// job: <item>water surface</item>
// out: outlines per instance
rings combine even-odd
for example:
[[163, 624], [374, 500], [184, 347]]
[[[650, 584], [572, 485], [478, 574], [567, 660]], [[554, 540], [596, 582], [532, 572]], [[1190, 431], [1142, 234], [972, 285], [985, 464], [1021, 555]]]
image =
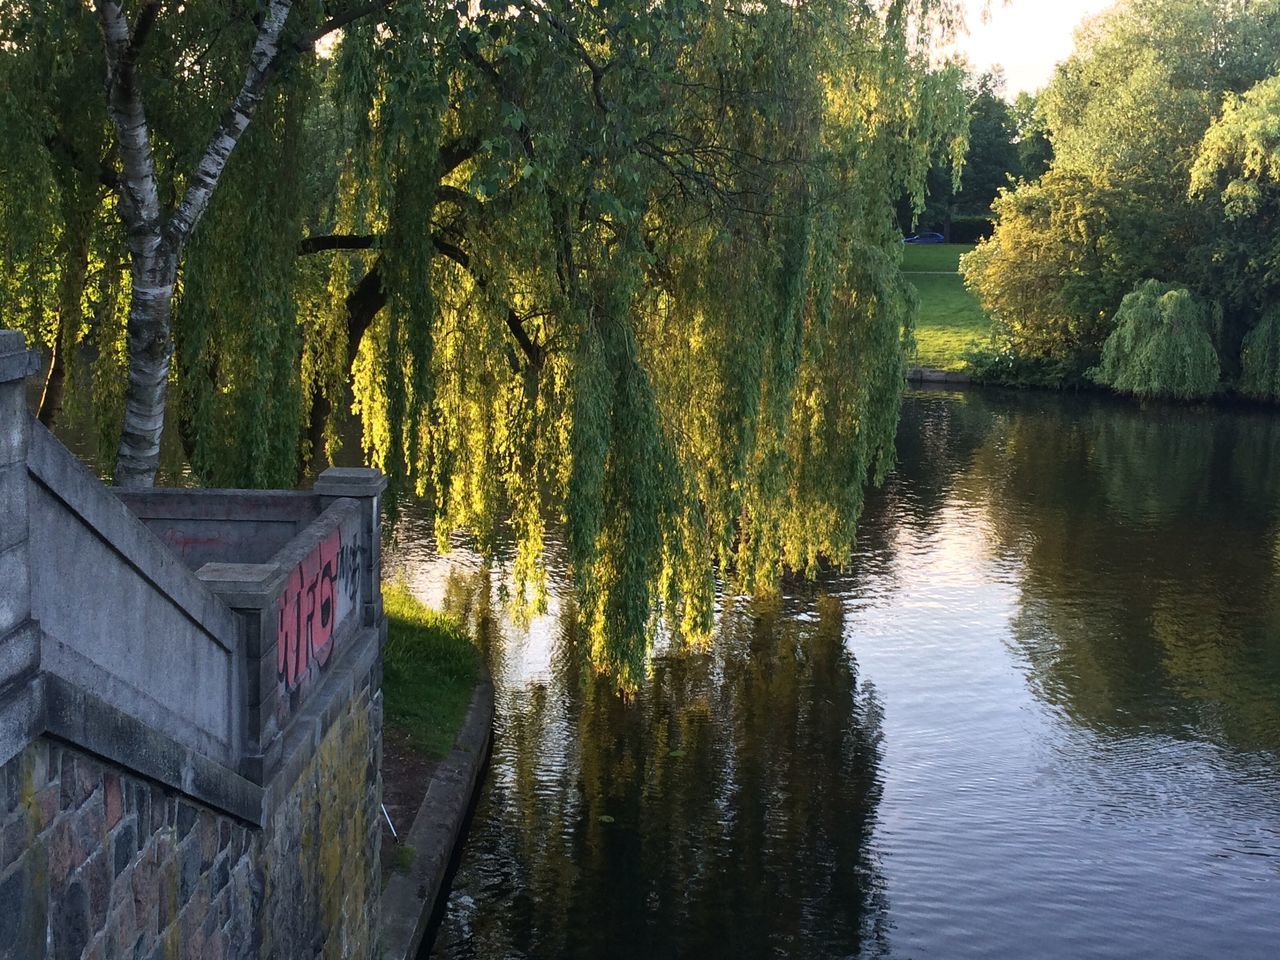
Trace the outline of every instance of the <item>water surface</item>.
[[388, 556], [422, 596], [468, 619], [483, 641], [499, 693], [495, 753], [433, 955], [442, 958], [1048, 958], [1272, 958], [1280, 951], [1280, 420], [1263, 411], [1148, 408], [1099, 398], [911, 393], [901, 420], [898, 472], [868, 503], [860, 546], [847, 571], [789, 587], [777, 601], [722, 597], [718, 635], [709, 651], [657, 650], [650, 681], [631, 703], [591, 675], [576, 652], [571, 602], [555, 560], [549, 614], [524, 623], [504, 601], [504, 568], [485, 569], [465, 548], [437, 558], [428, 531], [408, 515]]

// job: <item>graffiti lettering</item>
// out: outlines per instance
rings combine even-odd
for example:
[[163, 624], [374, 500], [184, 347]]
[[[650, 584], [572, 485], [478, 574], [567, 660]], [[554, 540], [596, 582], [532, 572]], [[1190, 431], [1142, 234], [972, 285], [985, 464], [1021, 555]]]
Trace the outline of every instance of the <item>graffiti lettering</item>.
[[360, 589], [360, 574], [362, 558], [364, 551], [360, 542], [342, 544], [339, 559], [339, 577], [349, 603], [353, 605], [358, 601]]
[[[279, 624], [277, 638], [278, 684], [285, 689], [294, 689], [305, 675], [312, 662], [322, 669], [331, 657], [333, 632], [341, 614], [338, 590], [340, 558], [342, 547], [340, 530], [334, 530], [292, 571], [284, 591], [278, 600]], [[350, 603], [340, 605], [349, 608]]]
[[189, 535], [177, 528], [167, 528], [161, 535], [161, 540], [176, 553], [185, 558], [192, 547], [197, 548], [219, 546], [225, 546], [222, 537], [216, 535], [208, 537], [198, 537]]

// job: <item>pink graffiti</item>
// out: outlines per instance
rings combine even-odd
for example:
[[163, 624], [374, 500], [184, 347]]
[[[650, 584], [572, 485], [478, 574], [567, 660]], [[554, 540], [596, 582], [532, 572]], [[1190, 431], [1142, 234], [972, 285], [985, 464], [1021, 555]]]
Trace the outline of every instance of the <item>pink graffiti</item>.
[[190, 547], [198, 547], [221, 546], [223, 542], [222, 538], [216, 535], [208, 537], [191, 536], [178, 529], [170, 528], [165, 530], [161, 537], [162, 541], [181, 556], [185, 557]]
[[337, 591], [341, 545], [341, 532], [336, 528], [291, 572], [285, 589], [277, 602], [279, 617], [277, 644], [278, 683], [286, 689], [293, 689], [306, 674], [313, 660], [321, 669], [326, 665], [332, 653], [332, 637], [338, 614]]

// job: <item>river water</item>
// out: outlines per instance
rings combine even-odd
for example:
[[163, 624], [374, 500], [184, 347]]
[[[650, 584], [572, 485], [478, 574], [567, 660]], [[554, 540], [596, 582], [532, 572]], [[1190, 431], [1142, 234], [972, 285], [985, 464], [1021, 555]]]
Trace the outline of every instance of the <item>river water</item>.
[[423, 524], [407, 514], [387, 559], [423, 598], [468, 619], [488, 655], [498, 694], [494, 755], [432, 956], [443, 958], [1004, 958], [1272, 958], [1280, 956], [1280, 420], [1266, 411], [1148, 408], [1100, 398], [914, 392], [904, 402], [896, 475], [868, 501], [860, 546], [847, 571], [788, 587], [777, 601], [722, 597], [718, 635], [709, 651], [656, 650], [650, 682], [628, 703], [582, 665], [555, 543], [548, 614], [526, 621], [505, 600], [504, 567], [486, 569], [463, 547], [440, 559]]

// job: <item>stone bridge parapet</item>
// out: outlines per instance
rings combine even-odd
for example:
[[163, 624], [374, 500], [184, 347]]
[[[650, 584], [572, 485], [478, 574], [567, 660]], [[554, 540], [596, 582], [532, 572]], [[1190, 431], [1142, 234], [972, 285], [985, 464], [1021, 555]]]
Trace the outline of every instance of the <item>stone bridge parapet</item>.
[[329, 469], [306, 491], [186, 490], [117, 491], [105, 486], [27, 412], [24, 383], [36, 365], [18, 333], [0, 330], [0, 960], [57, 957], [372, 957], [377, 937], [381, 726], [381, 650], [385, 637], [380, 588], [380, 509], [385, 480], [373, 469]]

